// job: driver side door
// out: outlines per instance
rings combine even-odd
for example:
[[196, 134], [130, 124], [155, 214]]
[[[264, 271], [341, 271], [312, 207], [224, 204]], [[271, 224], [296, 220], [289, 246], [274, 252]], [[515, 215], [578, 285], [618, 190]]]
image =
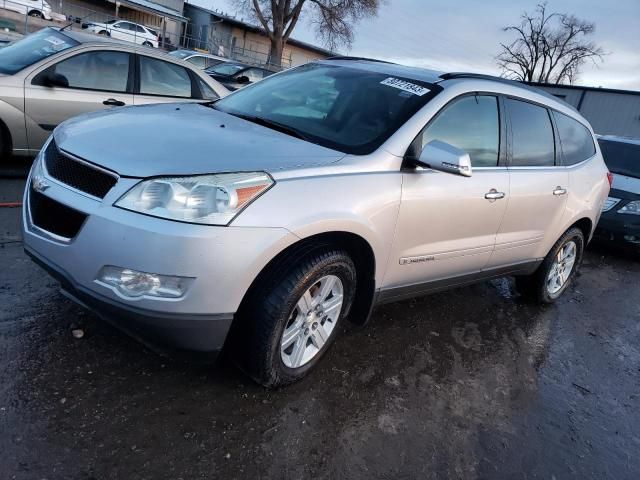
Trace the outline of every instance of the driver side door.
[[418, 168], [403, 172], [402, 196], [394, 241], [381, 295], [384, 301], [429, 291], [442, 283], [454, 285], [459, 277], [481, 272], [488, 262], [494, 249], [497, 234], [505, 212], [509, 194], [509, 174], [504, 165], [506, 150], [498, 97], [493, 95], [479, 95], [473, 94], [456, 98], [441, 110], [429, 123], [416, 140], [418, 151], [433, 140], [443, 141], [468, 153], [471, 159], [472, 173], [470, 177]]

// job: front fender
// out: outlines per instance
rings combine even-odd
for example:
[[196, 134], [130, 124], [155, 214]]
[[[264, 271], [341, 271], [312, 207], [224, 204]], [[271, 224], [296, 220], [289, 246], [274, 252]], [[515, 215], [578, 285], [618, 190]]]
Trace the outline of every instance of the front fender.
[[380, 286], [388, 261], [388, 257], [393, 240], [401, 195], [401, 186], [402, 178], [399, 172], [378, 172], [365, 174], [331, 175], [302, 178], [294, 178], [281, 181], [251, 205], [233, 222], [233, 226], [256, 226], [285, 228], [301, 239], [324, 233], [335, 232], [346, 232], [360, 236], [371, 246], [376, 260], [376, 269], [375, 274], [376, 286]]

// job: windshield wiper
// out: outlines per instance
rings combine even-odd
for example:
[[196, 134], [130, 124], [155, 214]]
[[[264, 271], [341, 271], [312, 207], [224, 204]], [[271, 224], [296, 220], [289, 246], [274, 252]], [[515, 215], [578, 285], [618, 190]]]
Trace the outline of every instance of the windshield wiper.
[[280, 132], [304, 140], [309, 140], [306, 136], [298, 130], [292, 127], [262, 117], [250, 115], [229, 112], [225, 112], [237, 117]]

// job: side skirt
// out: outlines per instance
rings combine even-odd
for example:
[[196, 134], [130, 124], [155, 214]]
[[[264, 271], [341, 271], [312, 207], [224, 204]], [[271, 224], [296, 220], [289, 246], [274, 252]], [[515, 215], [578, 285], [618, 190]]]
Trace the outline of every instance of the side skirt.
[[528, 275], [533, 273], [542, 262], [543, 258], [538, 260], [530, 261], [491, 269], [464, 275], [457, 276], [428, 282], [379, 290], [376, 295], [375, 301], [376, 305], [393, 302], [441, 291], [477, 283], [491, 279], [512, 275]]

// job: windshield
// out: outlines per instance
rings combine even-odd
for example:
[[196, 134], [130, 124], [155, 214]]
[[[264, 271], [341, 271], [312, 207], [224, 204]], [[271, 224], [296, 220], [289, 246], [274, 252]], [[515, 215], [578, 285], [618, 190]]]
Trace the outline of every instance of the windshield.
[[600, 139], [599, 143], [606, 165], [612, 173], [633, 177], [640, 178], [640, 145], [624, 142], [612, 141]]
[[402, 79], [371, 71], [324, 64], [308, 64], [271, 77], [247, 87], [217, 102], [214, 108], [245, 118], [256, 117], [288, 127], [307, 140], [345, 153], [362, 154], [371, 153], [376, 149], [436, 94], [441, 88], [434, 85], [414, 80]]
[[223, 64], [217, 65], [206, 70], [209, 73], [217, 74], [222, 75], [226, 75], [230, 76], [248, 67], [244, 65], [226, 63]]
[[78, 42], [51, 28], [46, 28], [33, 34], [11, 43], [0, 50], [0, 73], [9, 74], [14, 74], [27, 67], [41, 60], [57, 53], [80, 44]]

